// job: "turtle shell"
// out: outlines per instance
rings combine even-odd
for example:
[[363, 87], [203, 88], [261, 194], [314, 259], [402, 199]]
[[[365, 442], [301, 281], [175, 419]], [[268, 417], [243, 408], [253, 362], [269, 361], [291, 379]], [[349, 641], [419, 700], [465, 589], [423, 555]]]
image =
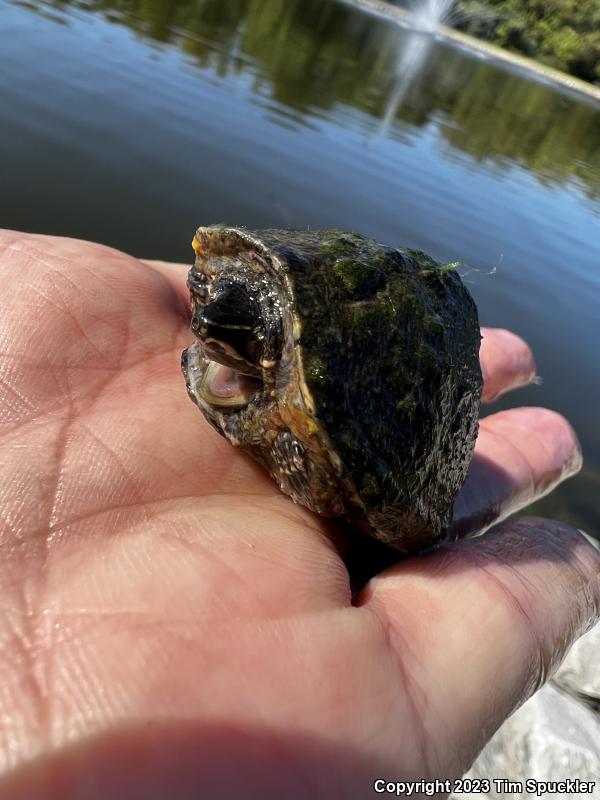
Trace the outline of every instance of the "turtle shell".
[[478, 357], [480, 334], [476, 305], [457, 273], [418, 251], [387, 247], [357, 234], [332, 231], [249, 230], [217, 226], [199, 228], [192, 243], [197, 257], [188, 277], [196, 342], [183, 353], [182, 366], [190, 396], [216, 430], [263, 465], [287, 495], [321, 515], [345, 517], [355, 526], [407, 554], [436, 542], [450, 523], [454, 498], [465, 480], [477, 433], [482, 380]]

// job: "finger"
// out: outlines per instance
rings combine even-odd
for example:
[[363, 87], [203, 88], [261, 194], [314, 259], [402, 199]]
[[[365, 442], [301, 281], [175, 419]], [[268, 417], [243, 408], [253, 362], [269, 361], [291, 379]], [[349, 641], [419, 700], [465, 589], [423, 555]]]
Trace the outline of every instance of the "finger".
[[497, 328], [483, 328], [480, 350], [480, 360], [484, 381], [482, 400], [486, 402], [491, 402], [506, 392], [528, 384], [536, 377], [536, 367], [532, 352], [524, 340], [512, 332]]
[[187, 278], [190, 267], [190, 265], [169, 262], [158, 260], [154, 260], [142, 259], [141, 262], [165, 278], [169, 283], [183, 302], [185, 307], [189, 309], [190, 303], [190, 298], [189, 291], [187, 287]]
[[[358, 599], [358, 604], [372, 611], [384, 627], [403, 687], [411, 692], [411, 712], [430, 738], [439, 759], [462, 758], [464, 769], [505, 718], [541, 686], [559, 664], [572, 642], [593, 625], [600, 615], [600, 554], [575, 530], [558, 522], [531, 518], [508, 522], [481, 538], [450, 544], [431, 554], [407, 561], [372, 579]], [[444, 763], [435, 764], [443, 772]]]
[[[575, 433], [566, 420], [555, 412], [541, 408], [519, 408], [500, 412], [481, 420], [478, 439], [467, 479], [454, 504], [452, 524], [444, 537], [444, 541], [452, 541], [480, 533], [549, 492], [581, 467], [581, 453]], [[360, 589], [368, 579], [397, 561], [397, 554], [384, 544], [374, 540], [368, 540], [346, 531], [336, 537], [336, 543], [351, 575], [353, 590]]]
[[449, 535], [452, 539], [471, 535], [482, 531], [549, 492], [565, 479], [579, 471], [582, 462], [580, 446], [572, 428], [562, 416], [548, 409], [524, 407], [500, 412], [480, 420], [480, 428], [474, 455], [467, 479], [455, 502], [453, 520]]

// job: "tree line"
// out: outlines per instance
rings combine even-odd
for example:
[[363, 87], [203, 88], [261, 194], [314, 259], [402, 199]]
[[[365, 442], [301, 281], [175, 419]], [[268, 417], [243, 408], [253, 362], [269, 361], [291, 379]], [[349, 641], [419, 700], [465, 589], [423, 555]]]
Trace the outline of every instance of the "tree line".
[[488, 40], [508, 49], [528, 56], [587, 81], [600, 83], [600, 0], [456, 0], [449, 22], [455, 27], [480, 38]]

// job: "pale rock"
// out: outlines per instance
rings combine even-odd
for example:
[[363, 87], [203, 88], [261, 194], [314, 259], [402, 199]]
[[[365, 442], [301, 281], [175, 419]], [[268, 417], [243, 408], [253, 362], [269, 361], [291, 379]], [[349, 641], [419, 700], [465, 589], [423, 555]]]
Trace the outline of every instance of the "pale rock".
[[[550, 683], [545, 686], [508, 719], [484, 749], [466, 777], [489, 779], [491, 784], [489, 793], [452, 794], [453, 800], [485, 800], [489, 798], [505, 800], [532, 798], [537, 796], [525, 791], [525, 781], [532, 778], [538, 781], [560, 781], [570, 778], [596, 782], [592, 793], [558, 793], [537, 795], [551, 800], [580, 800], [585, 797], [600, 800], [600, 717], [584, 704]], [[523, 783], [523, 792], [507, 792], [495, 786], [493, 779], [504, 779]]]
[[592, 630], [582, 637], [573, 645], [563, 663], [553, 679], [556, 684], [570, 692], [578, 694], [595, 701], [600, 702], [600, 624], [595, 626]]

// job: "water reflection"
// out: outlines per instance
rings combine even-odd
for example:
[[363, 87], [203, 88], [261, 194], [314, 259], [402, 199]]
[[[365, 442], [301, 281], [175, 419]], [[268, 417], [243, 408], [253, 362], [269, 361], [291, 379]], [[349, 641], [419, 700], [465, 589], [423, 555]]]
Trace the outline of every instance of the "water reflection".
[[400, 110], [408, 92], [416, 77], [422, 71], [431, 52], [433, 41], [432, 37], [426, 32], [419, 30], [408, 31], [403, 47], [399, 49], [399, 54], [395, 69], [396, 79], [388, 100], [379, 134], [384, 135]]
[[[209, 0], [76, 0], [72, 4], [57, 0], [51, 4], [56, 10], [67, 6], [99, 12], [160, 42], [171, 42], [222, 77], [240, 73], [249, 62], [257, 69], [255, 91], [266, 93], [277, 102], [306, 116], [342, 103], [372, 117], [376, 130], [394, 125], [422, 128], [435, 119], [449, 147], [502, 169], [508, 161], [525, 168], [546, 184], [571, 183], [592, 199], [600, 195], [600, 126], [597, 106], [540, 83], [524, 82], [518, 74], [478, 59], [465, 59], [463, 54], [436, 41], [429, 35], [375, 23], [367, 14], [358, 14], [346, 5], [320, 0]], [[410, 92], [417, 80], [418, 91]]]

